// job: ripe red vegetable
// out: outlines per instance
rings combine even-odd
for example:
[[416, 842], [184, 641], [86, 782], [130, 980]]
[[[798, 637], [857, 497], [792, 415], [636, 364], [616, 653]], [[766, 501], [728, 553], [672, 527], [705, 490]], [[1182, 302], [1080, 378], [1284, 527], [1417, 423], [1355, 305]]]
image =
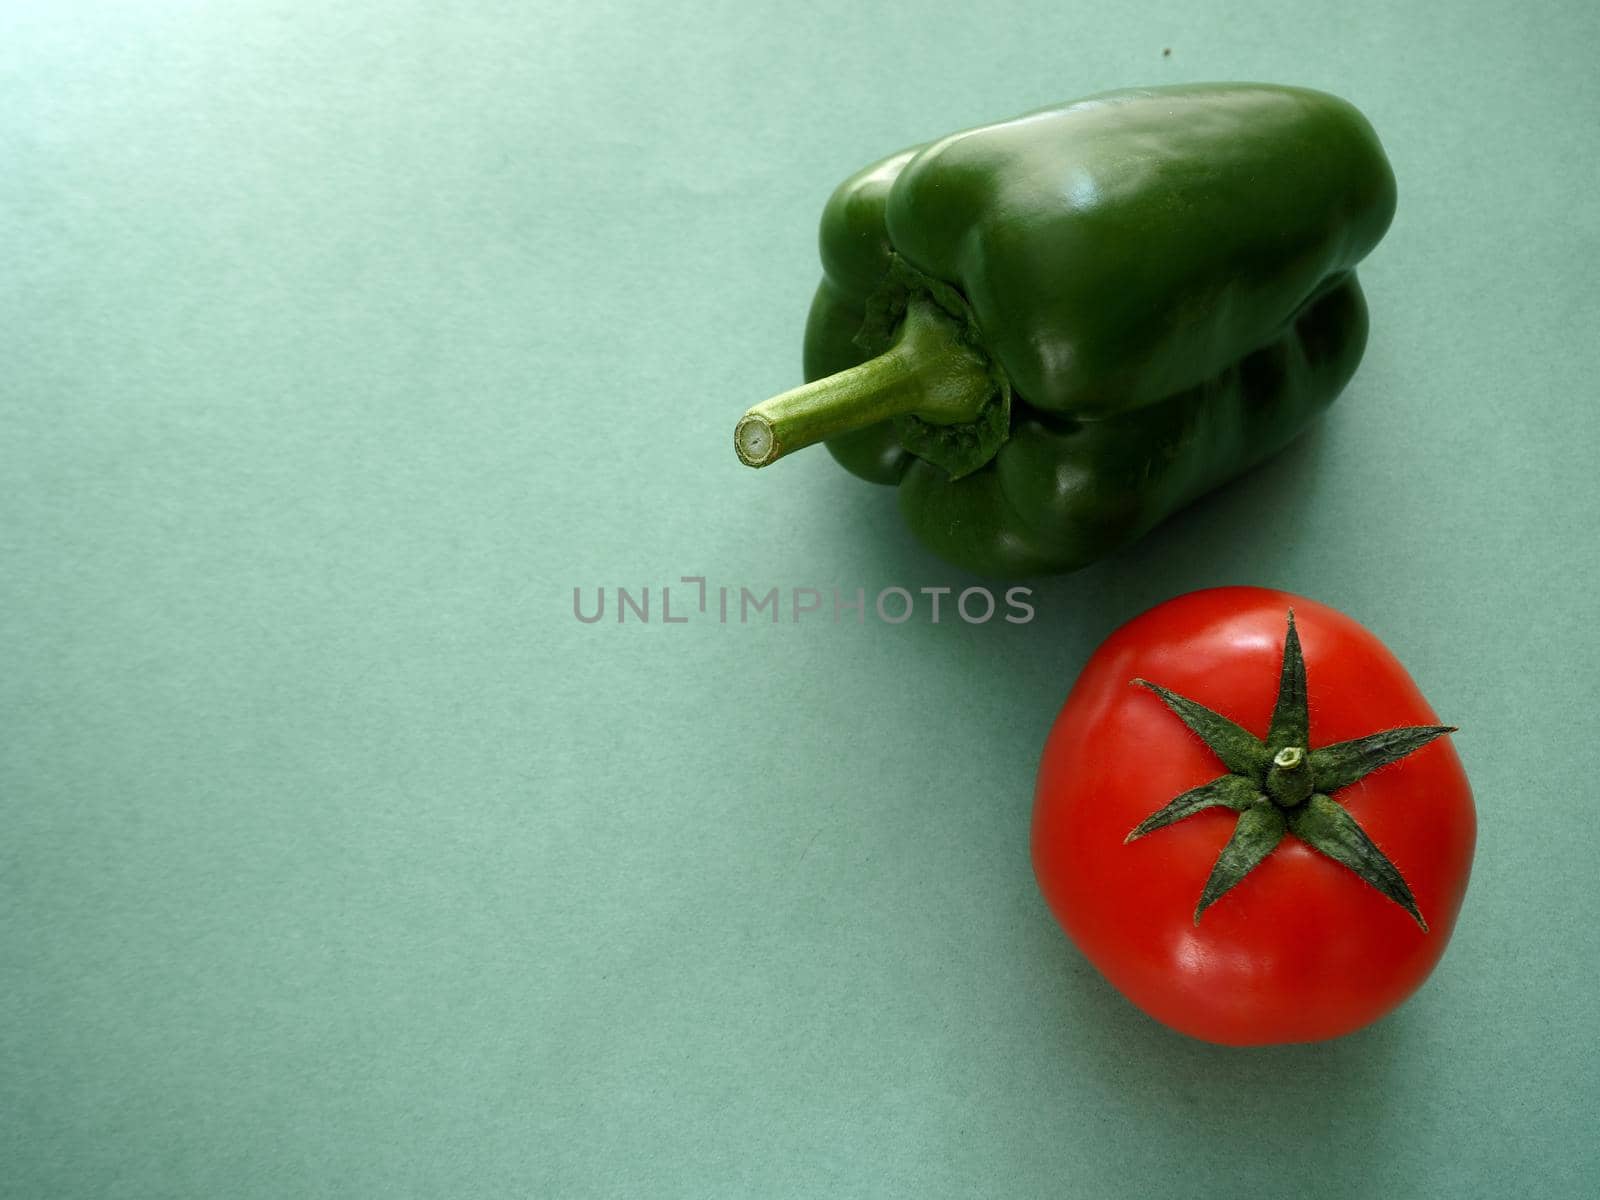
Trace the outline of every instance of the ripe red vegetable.
[[1468, 883], [1477, 829], [1471, 789], [1444, 727], [1399, 662], [1369, 631], [1334, 609], [1285, 593], [1255, 588], [1219, 588], [1174, 598], [1120, 627], [1090, 658], [1051, 731], [1038, 776], [1032, 840], [1034, 867], [1045, 898], [1070, 937], [1113, 985], [1150, 1016], [1194, 1038], [1231, 1045], [1317, 1041], [1354, 1031], [1387, 1014], [1415, 991], [1443, 955]]

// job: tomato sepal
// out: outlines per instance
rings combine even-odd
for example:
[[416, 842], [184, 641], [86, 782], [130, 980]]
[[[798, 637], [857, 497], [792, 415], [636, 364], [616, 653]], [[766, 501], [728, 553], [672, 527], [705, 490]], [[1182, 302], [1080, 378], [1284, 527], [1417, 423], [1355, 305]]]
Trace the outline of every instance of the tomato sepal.
[[1264, 743], [1235, 722], [1207, 707], [1148, 680], [1137, 678], [1130, 682], [1152, 692], [1194, 732], [1233, 774], [1260, 781], [1264, 778], [1267, 756]]
[[1455, 726], [1435, 725], [1394, 728], [1311, 751], [1310, 760], [1315, 791], [1327, 794], [1357, 782], [1378, 769], [1400, 760], [1442, 735], [1459, 731]]
[[[1287, 631], [1278, 692], [1266, 740], [1267, 753], [1275, 760], [1289, 749], [1307, 747], [1309, 740], [1309, 715], [1306, 672], [1302, 648], [1292, 609], [1287, 614]], [[1279, 762], [1280, 767], [1289, 765]]]
[[1248, 778], [1233, 774], [1226, 774], [1183, 793], [1136, 826], [1124, 839], [1124, 844], [1211, 807], [1225, 807], [1241, 813], [1263, 799], [1260, 789]]
[[1230, 773], [1183, 793], [1141, 822], [1123, 839], [1125, 844], [1212, 807], [1229, 807], [1240, 814], [1231, 837], [1218, 856], [1194, 911], [1196, 927], [1205, 911], [1262, 863], [1288, 833], [1352, 871], [1357, 877], [1406, 910], [1425, 934], [1429, 928], [1403, 875], [1331, 793], [1405, 757], [1458, 727], [1438, 725], [1393, 728], [1319, 749], [1310, 747], [1307, 676], [1293, 609], [1288, 610], [1279, 686], [1266, 740], [1259, 739], [1222, 714], [1152, 681], [1138, 677], [1130, 682], [1154, 693], [1218, 758]]
[[1205, 910], [1240, 881], [1275, 849], [1288, 829], [1288, 821], [1283, 810], [1265, 797], [1261, 797], [1242, 813], [1229, 840], [1224, 847], [1206, 883], [1194, 913], [1194, 923], [1197, 927]]
[[1303, 842], [1354, 872], [1357, 876], [1405, 909], [1426, 934], [1428, 926], [1402, 874], [1368, 836], [1348, 810], [1327, 796], [1319, 793], [1313, 795], [1303, 806], [1290, 811], [1287, 816], [1288, 828]]

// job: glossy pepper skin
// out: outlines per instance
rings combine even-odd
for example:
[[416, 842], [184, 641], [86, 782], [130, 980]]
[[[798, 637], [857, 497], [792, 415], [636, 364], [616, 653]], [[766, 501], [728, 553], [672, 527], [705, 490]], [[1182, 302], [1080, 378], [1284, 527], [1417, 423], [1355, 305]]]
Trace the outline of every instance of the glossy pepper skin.
[[846, 180], [830, 197], [821, 222], [822, 279], [806, 326], [804, 367], [808, 385], [750, 410], [735, 437], [741, 459], [758, 466], [813, 440], [824, 440], [840, 464], [867, 480], [898, 485], [903, 515], [915, 533], [941, 557], [981, 574], [1007, 576], [1073, 570], [1129, 544], [1174, 511], [1282, 448], [1336, 397], [1355, 370], [1365, 346], [1368, 314], [1353, 269], [1384, 235], [1396, 204], [1394, 178], [1371, 125], [1347, 102], [1316, 91], [1268, 85], [1214, 84], [1113, 92], [953, 135], [885, 158]]

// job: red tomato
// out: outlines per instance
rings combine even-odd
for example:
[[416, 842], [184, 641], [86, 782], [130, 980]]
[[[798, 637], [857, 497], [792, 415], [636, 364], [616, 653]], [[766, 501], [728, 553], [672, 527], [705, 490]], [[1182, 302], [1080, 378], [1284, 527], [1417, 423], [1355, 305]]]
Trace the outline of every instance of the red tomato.
[[[1229, 1045], [1319, 1041], [1354, 1031], [1392, 1011], [1424, 981], [1444, 952], [1468, 883], [1477, 830], [1471, 789], [1448, 736], [1435, 729], [1426, 744], [1327, 794], [1344, 812], [1321, 813], [1361, 829], [1402, 878], [1420, 921], [1396, 898], [1290, 832], [1197, 918], [1196, 905], [1223, 850], [1244, 820], [1234, 808], [1209, 807], [1127, 841], [1131, 831], [1181, 794], [1229, 772], [1212, 749], [1140, 678], [1228, 717], [1269, 749], [1291, 609], [1303, 652], [1310, 753], [1396, 727], [1438, 726], [1438, 719], [1401, 664], [1368, 630], [1332, 608], [1280, 591], [1234, 587], [1197, 592], [1168, 601], [1120, 627], [1091, 657], [1054, 724], [1040, 765], [1032, 834], [1033, 863], [1044, 897], [1072, 940], [1118, 990], [1153, 1018], [1192, 1037]], [[1264, 789], [1244, 788], [1268, 824], [1298, 815]]]

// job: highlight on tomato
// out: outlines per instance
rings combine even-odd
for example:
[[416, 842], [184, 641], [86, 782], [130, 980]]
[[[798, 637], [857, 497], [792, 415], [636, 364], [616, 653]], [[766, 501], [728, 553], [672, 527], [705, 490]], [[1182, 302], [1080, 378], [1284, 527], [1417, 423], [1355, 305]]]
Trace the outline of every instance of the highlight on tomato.
[[1228, 1045], [1311, 1042], [1351, 1033], [1392, 1011], [1422, 984], [1446, 950], [1468, 883], [1477, 832], [1473, 796], [1449, 734], [1399, 661], [1375, 636], [1346, 615], [1317, 602], [1266, 588], [1227, 587], [1181, 595], [1124, 624], [1094, 653], [1068, 697], [1047, 740], [1037, 782], [1031, 852], [1041, 891], [1069, 937], [1108, 981], [1149, 1016], [1192, 1037]]

